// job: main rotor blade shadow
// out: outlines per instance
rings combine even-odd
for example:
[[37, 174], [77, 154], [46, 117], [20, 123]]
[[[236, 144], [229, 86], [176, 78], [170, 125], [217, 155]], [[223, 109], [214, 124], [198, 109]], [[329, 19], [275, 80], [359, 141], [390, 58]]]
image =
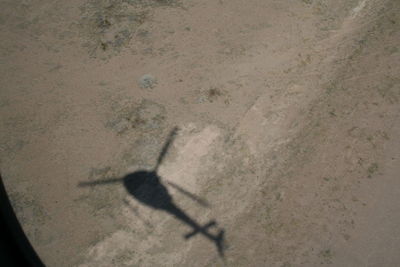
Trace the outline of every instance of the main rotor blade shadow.
[[80, 187], [86, 187], [91, 186], [104, 185], [117, 183], [121, 183], [123, 182], [123, 178], [111, 178], [107, 179], [99, 180], [87, 182], [81, 182], [77, 185]]
[[149, 232], [149, 230], [154, 228], [154, 226], [148, 221], [141, 216], [137, 208], [133, 206], [130, 202], [125, 199], [123, 201], [131, 210], [138, 219], [147, 227], [147, 231]]
[[207, 208], [210, 208], [210, 204], [204, 199], [203, 199], [196, 195], [188, 191], [176, 184], [170, 181], [166, 181], [166, 183], [181, 193], [190, 198], [196, 202], [200, 205]]
[[157, 160], [156, 167], [155, 165], [154, 172], [157, 172], [159, 167], [161, 164], [170, 146], [174, 140], [176, 136], [179, 129], [177, 128], [179, 127], [174, 127], [171, 131], [163, 147]]

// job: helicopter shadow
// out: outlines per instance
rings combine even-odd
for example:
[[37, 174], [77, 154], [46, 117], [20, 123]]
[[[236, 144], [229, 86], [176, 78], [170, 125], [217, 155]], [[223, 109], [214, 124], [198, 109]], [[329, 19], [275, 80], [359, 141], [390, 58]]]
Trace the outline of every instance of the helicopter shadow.
[[217, 226], [217, 222], [212, 220], [203, 226], [190, 216], [175, 203], [173, 198], [165, 184], [170, 186], [199, 204], [205, 207], [210, 207], [208, 202], [193, 194], [174, 183], [167, 181], [163, 183], [161, 178], [158, 174], [158, 169], [164, 158], [170, 145], [175, 137], [178, 128], [174, 128], [171, 132], [158, 158], [156, 166], [153, 170], [139, 170], [120, 178], [115, 178], [79, 183], [79, 187], [89, 187], [118, 183], [122, 183], [129, 195], [142, 204], [156, 210], [164, 211], [192, 228], [192, 231], [183, 236], [186, 240], [200, 234], [215, 244], [217, 250], [220, 256], [224, 256], [224, 237], [225, 231], [221, 227], [217, 234], [210, 233], [209, 228]]

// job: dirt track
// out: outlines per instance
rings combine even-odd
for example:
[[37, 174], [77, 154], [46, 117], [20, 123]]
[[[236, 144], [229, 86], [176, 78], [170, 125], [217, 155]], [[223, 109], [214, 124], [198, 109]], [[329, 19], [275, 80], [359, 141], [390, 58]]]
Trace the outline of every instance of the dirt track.
[[[400, 266], [400, 111], [400, 2], [396, 0], [203, 0], [155, 0], [17, 1], [3, 0], [0, 4], [1, 49], [0, 60], [0, 162], [1, 172], [18, 216], [33, 245], [47, 266]], [[141, 191], [135, 191], [128, 177], [151, 177], [153, 183], [143, 185]], [[225, 239], [224, 259], [218, 252], [214, 239], [223, 231]], [[184, 239], [185, 234], [214, 220], [216, 224], [199, 233]], [[179, 129], [173, 139], [168, 136], [175, 126]], [[148, 192], [164, 198], [155, 200], [148, 198]]]

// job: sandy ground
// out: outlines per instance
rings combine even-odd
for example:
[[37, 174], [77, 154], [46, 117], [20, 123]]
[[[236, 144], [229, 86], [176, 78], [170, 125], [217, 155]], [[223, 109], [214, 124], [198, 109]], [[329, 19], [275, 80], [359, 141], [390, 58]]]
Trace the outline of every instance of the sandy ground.
[[[400, 266], [400, 260], [400, 94], [400, 2], [396, 0], [180, 0], [51, 0], [21, 1], [1, 0], [0, 5], [1, 48], [0, 73], [0, 130], [1, 171], [16, 212], [33, 245], [47, 266]], [[168, 136], [175, 126], [178, 130], [153, 176], [158, 177], [157, 188], [173, 199], [173, 203], [200, 226], [214, 220], [216, 224], [187, 239], [183, 238], [194, 226], [181, 218], [173, 208], [156, 208], [157, 203], [129, 190], [120, 179], [113, 184], [99, 182], [154, 168]], [[224, 258], [218, 253], [216, 237], [224, 231]]]

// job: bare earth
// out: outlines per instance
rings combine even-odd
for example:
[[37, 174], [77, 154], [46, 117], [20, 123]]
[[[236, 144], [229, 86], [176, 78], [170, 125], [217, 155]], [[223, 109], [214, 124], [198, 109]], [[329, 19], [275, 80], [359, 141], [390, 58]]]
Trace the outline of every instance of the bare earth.
[[[21, 1], [2, 0], [0, 4], [0, 128], [0, 169], [17, 215], [37, 252], [48, 266], [339, 266], [400, 266], [400, 59], [400, 2], [396, 0], [75, 0], [68, 1], [52, 0]], [[163, 192], [172, 202], [167, 206], [132, 191], [127, 179], [103, 182], [130, 174], [137, 178], [138, 170], [155, 179], [157, 196]], [[156, 171], [152, 173], [167, 140], [170, 144]], [[223, 256], [218, 250], [217, 236], [222, 233], [224, 238]], [[204, 230], [196, 229], [212, 221], [217, 223]], [[175, 126], [178, 130], [173, 140], [168, 137]], [[183, 237], [194, 229], [200, 232], [188, 238]]]

